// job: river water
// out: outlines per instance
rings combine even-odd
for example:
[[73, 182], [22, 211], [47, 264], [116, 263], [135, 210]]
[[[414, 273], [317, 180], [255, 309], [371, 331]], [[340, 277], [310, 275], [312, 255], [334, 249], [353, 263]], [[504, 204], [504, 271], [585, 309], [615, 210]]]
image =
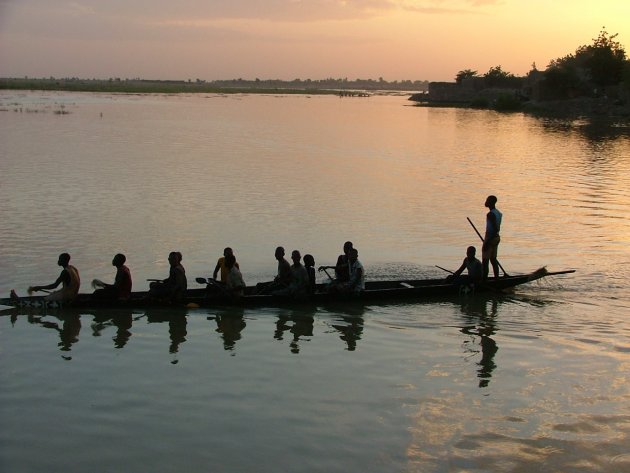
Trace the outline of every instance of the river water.
[[467, 216], [483, 231], [485, 196], [495, 194], [504, 217], [499, 261], [509, 273], [528, 272], [546, 265], [550, 270], [577, 269], [573, 275], [545, 279], [506, 296], [466, 297], [407, 304], [337, 305], [312, 309], [102, 311], [41, 314], [16, 311], [0, 311], [0, 471], [322, 472], [630, 471], [630, 454], [630, 129], [627, 125], [539, 118], [485, 111], [412, 107], [403, 95], [353, 98], [269, 95], [123, 95], [1, 91], [0, 96], [0, 294], [24, 293], [30, 284], [47, 284], [57, 279], [57, 254], [69, 251], [88, 292], [91, 279], [113, 280], [112, 255], [126, 253], [136, 289], [147, 289], [146, 279], [167, 276], [169, 251], [182, 251], [190, 285], [196, 276], [209, 276], [224, 246], [233, 246], [247, 284], [270, 279], [275, 273], [274, 247], [314, 254], [317, 264], [333, 264], [345, 240], [353, 240], [370, 279], [445, 276], [435, 265], [457, 269], [469, 244], [480, 244]]

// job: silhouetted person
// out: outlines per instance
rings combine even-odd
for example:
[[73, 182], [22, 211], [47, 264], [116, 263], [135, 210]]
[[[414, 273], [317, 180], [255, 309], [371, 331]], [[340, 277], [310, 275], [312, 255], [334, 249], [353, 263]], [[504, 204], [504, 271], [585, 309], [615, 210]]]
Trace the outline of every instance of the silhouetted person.
[[[225, 284], [227, 281], [228, 269], [225, 262], [227, 257], [234, 254], [232, 248], [226, 247], [223, 252], [223, 256], [219, 258], [215, 267], [213, 274], [213, 278], [216, 282], [217, 276], [220, 271], [220, 282]], [[235, 261], [234, 265], [237, 269], [241, 269], [238, 263], [235, 258], [234, 261]]]
[[482, 249], [483, 280], [487, 279], [489, 272], [489, 264], [492, 264], [493, 272], [495, 278], [499, 278], [499, 264], [497, 258], [498, 252], [498, 248], [500, 241], [500, 233], [502, 218], [502, 213], [496, 208], [497, 196], [491, 195], [487, 197], [484, 205], [490, 210], [486, 216], [486, 229]]
[[285, 295], [297, 298], [305, 298], [309, 293], [309, 278], [307, 269], [301, 264], [301, 253], [297, 250], [293, 250], [291, 257], [293, 263], [290, 267], [291, 275], [289, 285], [273, 292], [274, 295]]
[[235, 256], [232, 254], [228, 254], [225, 258], [225, 266], [227, 271], [226, 278], [226, 289], [228, 294], [232, 297], [242, 297], [246, 286], [241, 273], [237, 265]]
[[309, 294], [314, 294], [316, 291], [316, 275], [314, 265], [315, 267], [315, 262], [314, 257], [310, 254], [306, 254], [303, 258], [304, 265], [306, 269], [308, 275], [309, 281]]
[[94, 297], [101, 299], [124, 301], [130, 299], [132, 288], [132, 280], [129, 268], [125, 265], [126, 259], [125, 255], [119, 253], [114, 256], [112, 261], [112, 265], [117, 268], [115, 279], [113, 284], [107, 284], [97, 280], [93, 280], [93, 286], [98, 287], [99, 285], [102, 289], [97, 289], [94, 293]]
[[181, 265], [182, 257], [181, 252], [170, 252], [168, 259], [170, 267], [169, 273], [169, 277], [162, 281], [156, 282], [151, 282], [150, 287], [149, 296], [154, 298], [171, 302], [178, 302], [184, 299], [187, 288], [187, 280], [184, 267]]
[[[476, 257], [476, 248], [472, 246], [467, 247], [466, 257], [463, 261], [461, 266], [451, 275], [446, 278], [446, 282], [451, 282], [458, 285], [477, 284], [481, 282], [483, 278], [483, 272], [482, 263]], [[467, 275], [462, 275], [464, 270], [467, 270]]]
[[317, 269], [320, 271], [327, 269], [335, 269], [335, 279], [334, 284], [339, 284], [347, 282], [350, 278], [349, 257], [350, 252], [353, 248], [353, 242], [348, 241], [343, 244], [343, 254], [339, 255], [335, 266], [321, 266]]
[[28, 292], [36, 292], [44, 290], [51, 290], [56, 288], [61, 284], [62, 288], [46, 296], [45, 300], [50, 301], [71, 302], [77, 297], [80, 286], [80, 278], [78, 270], [73, 266], [69, 264], [71, 258], [68, 253], [63, 253], [59, 255], [57, 264], [63, 268], [59, 276], [55, 282], [51, 284], [43, 286], [33, 286], [29, 287]]
[[338, 288], [340, 292], [359, 293], [365, 289], [365, 273], [363, 265], [358, 259], [358, 249], [352, 248], [348, 254], [349, 260], [349, 280], [346, 282], [339, 285]]
[[291, 272], [291, 266], [285, 258], [285, 251], [283, 247], [280, 246], [276, 248], [274, 255], [276, 260], [278, 261], [277, 274], [272, 282], [258, 283], [256, 292], [259, 294], [267, 294], [279, 290], [287, 288], [291, 282], [292, 273]]

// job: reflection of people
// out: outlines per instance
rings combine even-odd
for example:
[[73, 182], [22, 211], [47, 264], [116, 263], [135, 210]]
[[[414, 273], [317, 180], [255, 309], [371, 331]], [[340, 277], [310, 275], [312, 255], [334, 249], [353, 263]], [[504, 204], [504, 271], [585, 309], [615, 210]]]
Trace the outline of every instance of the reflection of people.
[[[446, 278], [446, 282], [451, 282], [458, 285], [475, 284], [482, 282], [483, 274], [482, 263], [476, 257], [476, 248], [472, 246], [467, 247], [466, 257], [463, 261], [461, 266], [451, 275]], [[467, 275], [462, 275], [463, 270], [467, 270]]]
[[117, 268], [115, 279], [113, 284], [107, 284], [97, 280], [93, 280], [93, 286], [99, 286], [103, 288], [94, 291], [94, 297], [102, 299], [125, 301], [129, 299], [131, 295], [132, 285], [132, 280], [129, 268], [125, 264], [127, 258], [121, 253], [115, 255], [111, 264]]
[[359, 316], [342, 316], [340, 322], [342, 322], [346, 325], [336, 324], [332, 324], [332, 327], [339, 331], [341, 334], [340, 339], [346, 342], [348, 351], [354, 351], [357, 345], [357, 341], [361, 339], [364, 324], [363, 317]]
[[99, 316], [95, 316], [93, 324], [91, 325], [94, 336], [100, 336], [102, 331], [107, 327], [114, 326], [117, 328], [116, 335], [112, 338], [117, 349], [123, 348], [127, 343], [132, 335], [130, 330], [132, 326], [133, 320], [132, 312], [116, 312], [113, 316], [107, 315]]
[[[179, 350], [180, 345], [186, 341], [187, 331], [187, 319], [185, 310], [180, 310], [174, 309], [169, 311], [165, 311], [162, 309], [147, 310], [145, 313], [148, 323], [168, 323], [169, 337], [170, 341], [169, 348], [169, 354], [177, 354]], [[178, 362], [175, 357], [170, 363], [175, 364]]]
[[479, 379], [478, 387], [483, 388], [488, 386], [496, 365], [494, 358], [499, 348], [496, 342], [492, 337], [496, 332], [495, 321], [498, 307], [498, 303], [496, 299], [492, 299], [492, 308], [489, 314], [487, 307], [488, 300], [475, 298], [467, 300], [467, 304], [462, 306], [461, 310], [465, 314], [467, 325], [461, 329], [462, 333], [473, 336], [478, 336], [481, 350], [481, 358], [478, 363], [477, 376]]
[[[226, 258], [230, 255], [234, 255], [232, 248], [226, 247], [223, 252], [223, 256], [218, 259], [216, 266], [213, 273], [213, 278], [216, 282], [217, 276], [220, 271], [220, 282], [225, 284], [227, 281], [228, 273], [229, 271], [226, 265]], [[240, 267], [234, 258], [235, 263], [234, 264], [235, 267], [240, 270]]]
[[491, 263], [495, 279], [499, 277], [498, 248], [500, 241], [500, 232], [502, 220], [502, 213], [496, 208], [497, 196], [491, 195], [487, 197], [484, 205], [490, 210], [486, 216], [486, 229], [482, 249], [483, 280], [487, 279], [489, 272], [489, 265]]
[[70, 302], [77, 297], [80, 285], [80, 278], [78, 270], [73, 266], [69, 264], [71, 258], [68, 253], [63, 253], [59, 255], [57, 264], [63, 268], [59, 276], [55, 282], [51, 284], [43, 286], [32, 286], [28, 288], [29, 293], [38, 291], [55, 289], [62, 283], [62, 288], [46, 296], [45, 300], [49, 301]]
[[215, 318], [217, 326], [216, 332], [222, 334], [224, 349], [229, 351], [234, 349], [236, 342], [241, 339], [241, 332], [247, 326], [243, 316], [243, 313], [239, 311], [229, 311], [231, 312], [221, 315], [217, 314]]
[[184, 268], [181, 263], [182, 259], [181, 253], [177, 252], [171, 252], [168, 258], [170, 269], [168, 278], [162, 281], [152, 282], [150, 286], [149, 296], [157, 299], [166, 300], [170, 302], [178, 302], [184, 299], [187, 287], [187, 280]]
[[[79, 337], [81, 326], [80, 315], [77, 313], [66, 313], [62, 316], [57, 316], [62, 323], [61, 329], [58, 323], [47, 320], [42, 320], [41, 317], [29, 316], [29, 323], [39, 324], [46, 328], [54, 330], [58, 332], [60, 340], [58, 344], [60, 351], [67, 352], [71, 351], [73, 345], [79, 341]], [[70, 360], [71, 356], [62, 356], [65, 360]]]
[[[292, 353], [297, 354], [300, 352], [300, 337], [313, 337], [313, 332], [314, 318], [312, 313], [301, 311], [297, 312], [292, 312], [288, 314], [279, 314], [276, 323], [276, 329], [274, 335], [274, 339], [281, 341], [284, 337], [284, 332], [289, 331], [294, 337], [290, 343], [290, 349]], [[291, 321], [293, 325], [288, 324]]]

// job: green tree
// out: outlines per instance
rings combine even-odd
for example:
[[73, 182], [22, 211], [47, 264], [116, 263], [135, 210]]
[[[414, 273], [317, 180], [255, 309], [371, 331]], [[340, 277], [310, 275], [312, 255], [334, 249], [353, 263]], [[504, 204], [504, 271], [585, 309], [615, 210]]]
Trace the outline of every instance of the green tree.
[[464, 79], [472, 78], [474, 77], [478, 77], [478, 72], [470, 69], [466, 69], [458, 72], [455, 78], [455, 80], [457, 84], [461, 84]]
[[575, 53], [551, 61], [545, 73], [545, 82], [550, 90], [560, 97], [586, 94], [595, 87], [601, 87], [618, 84], [624, 80], [624, 72], [627, 67], [628, 61], [623, 46], [616, 40], [617, 34], [610, 35], [604, 28], [590, 45], [584, 45], [577, 48]]
[[579, 47], [576, 51], [575, 58], [578, 65], [584, 68], [588, 75], [591, 82], [598, 86], [615, 85], [622, 81], [624, 66], [626, 55], [623, 46], [616, 40], [617, 34], [610, 35], [604, 28], [593, 41], [593, 45], [587, 45]]
[[508, 86], [512, 83], [515, 76], [509, 72], [503, 71], [500, 65], [499, 66], [491, 67], [487, 73], [483, 76], [485, 79], [487, 87], [497, 87]]

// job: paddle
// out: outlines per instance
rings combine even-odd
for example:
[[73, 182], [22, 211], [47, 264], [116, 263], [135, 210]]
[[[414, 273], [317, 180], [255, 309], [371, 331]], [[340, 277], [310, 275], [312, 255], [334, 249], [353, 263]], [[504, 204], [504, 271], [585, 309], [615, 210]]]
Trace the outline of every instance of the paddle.
[[328, 272], [326, 267], [322, 266], [319, 269], [318, 267], [318, 271], [323, 271], [328, 276], [331, 281], [334, 281], [334, 278], [330, 276], [330, 274]]
[[454, 274], [454, 272], [445, 268], [442, 267], [438, 265], [436, 265], [434, 266], [442, 270], [451, 274]]
[[[483, 242], [484, 242], [484, 238], [483, 237], [477, 229], [473, 223], [470, 218], [467, 217], [467, 219], [470, 224], [473, 228], [481, 240]], [[498, 260], [496, 260], [498, 265], [501, 269], [503, 272], [505, 276], [509, 276], [508, 274]]]
[[219, 289], [222, 293], [228, 295], [230, 294], [228, 290], [227, 291], [227, 287], [222, 284], [220, 284], [216, 281], [214, 279], [199, 277], [198, 277], [194, 280], [199, 284], [210, 286], [210, 285], [215, 287]]

